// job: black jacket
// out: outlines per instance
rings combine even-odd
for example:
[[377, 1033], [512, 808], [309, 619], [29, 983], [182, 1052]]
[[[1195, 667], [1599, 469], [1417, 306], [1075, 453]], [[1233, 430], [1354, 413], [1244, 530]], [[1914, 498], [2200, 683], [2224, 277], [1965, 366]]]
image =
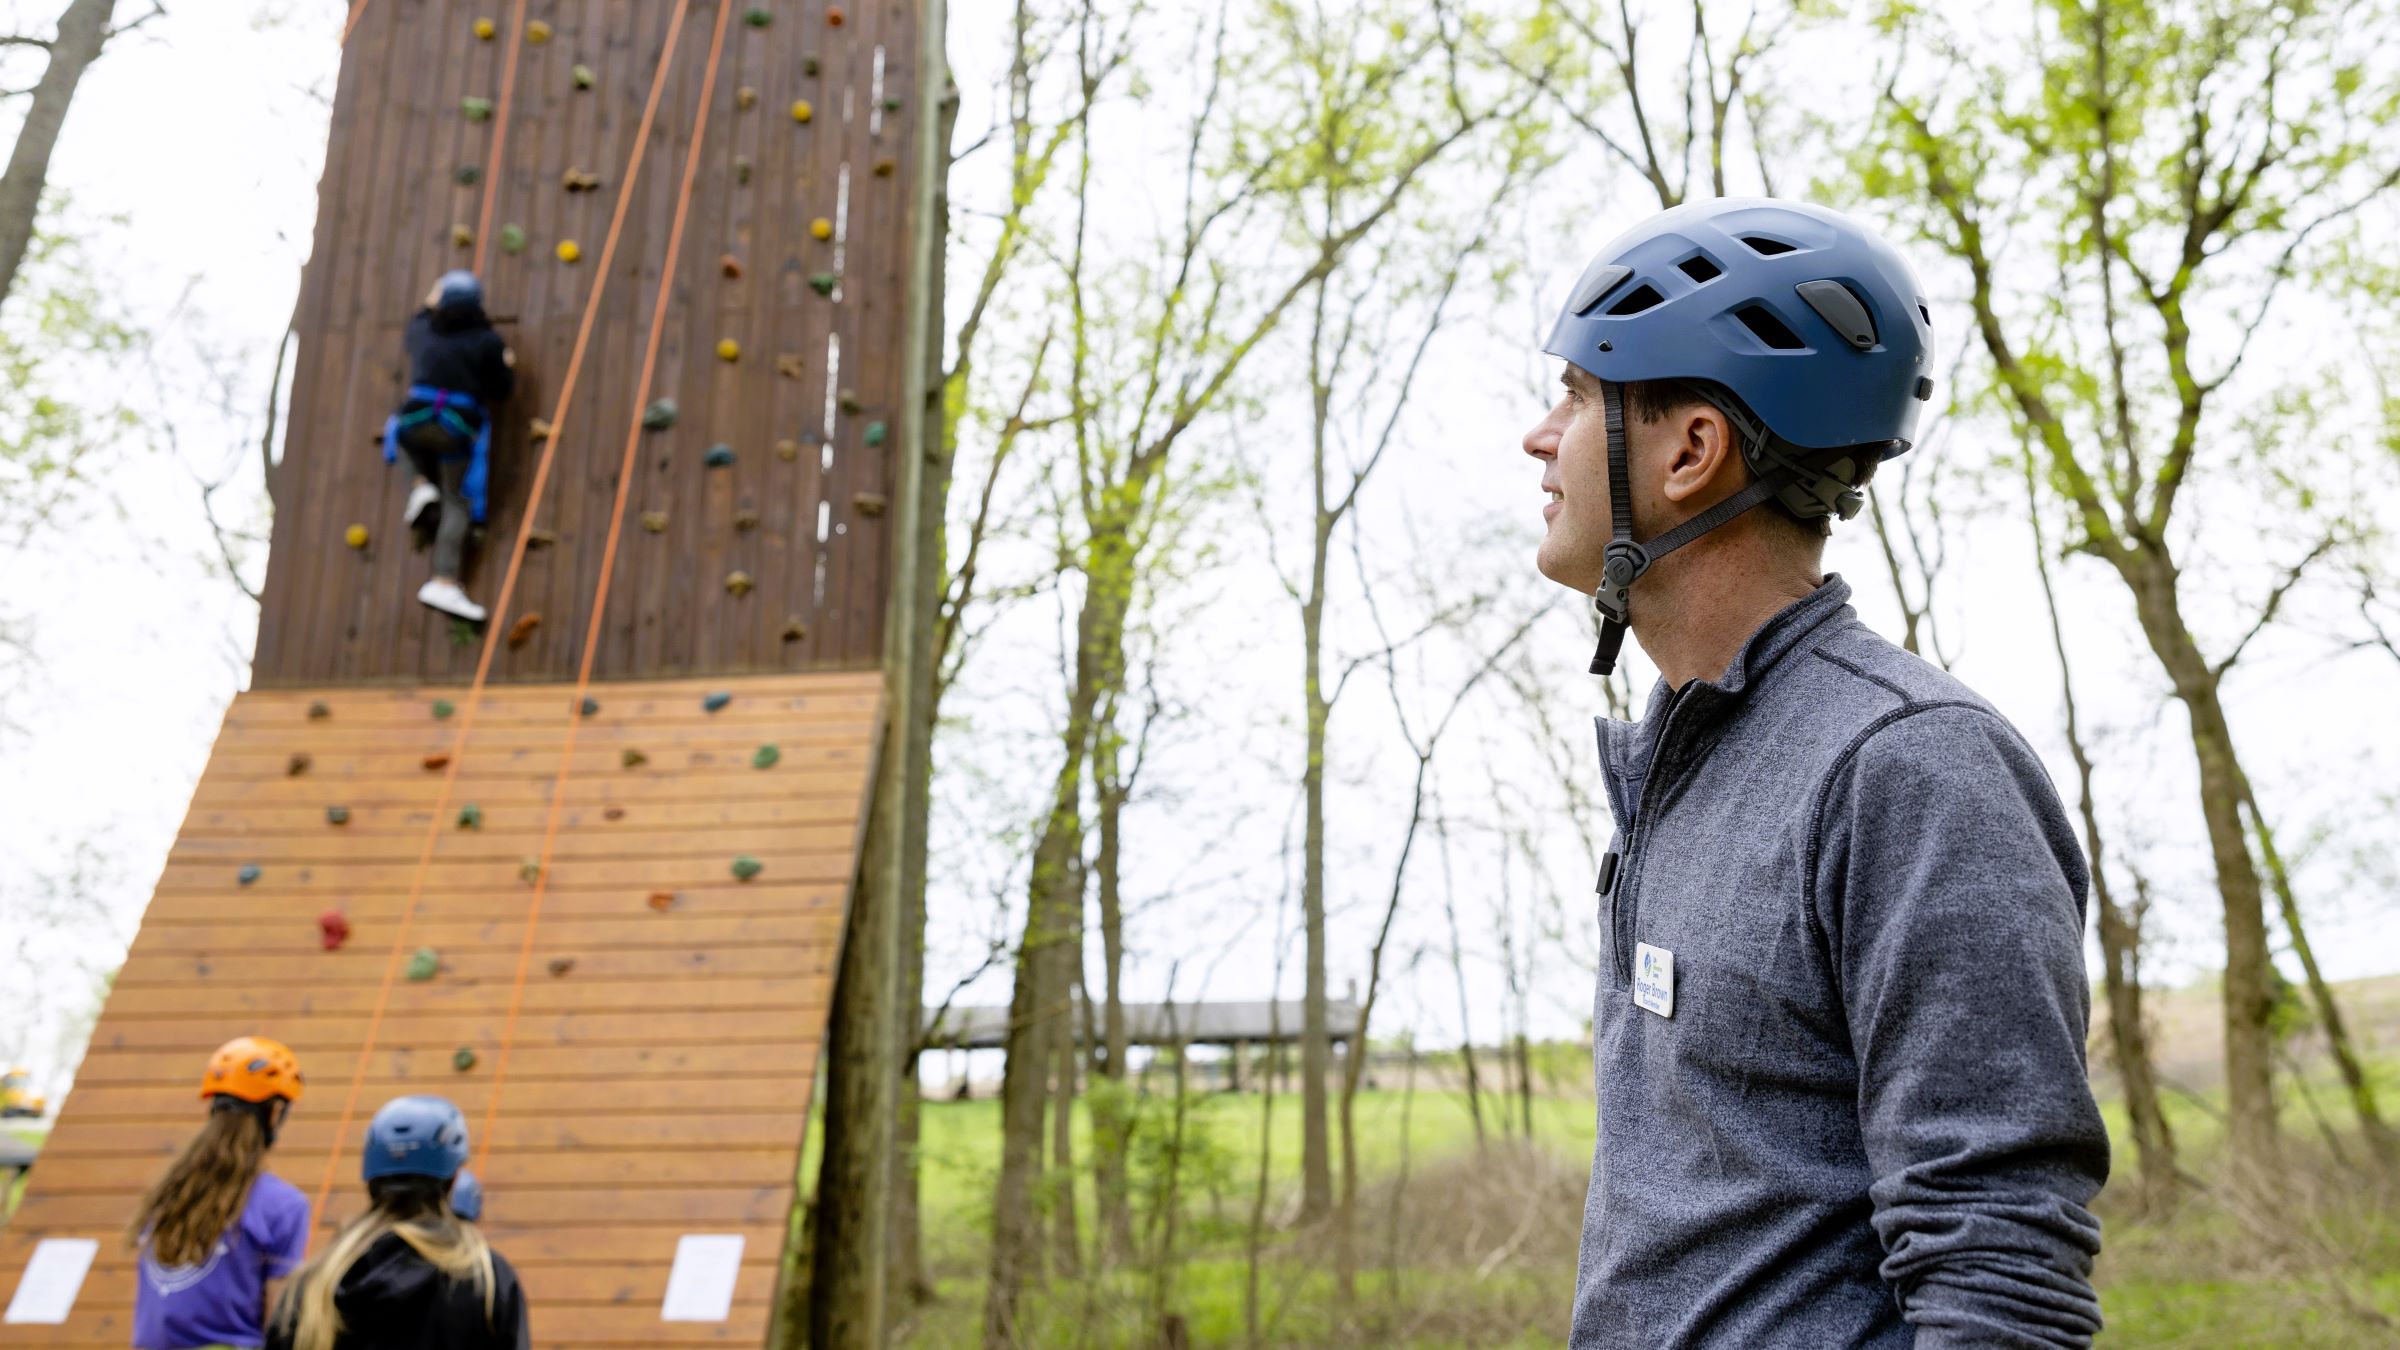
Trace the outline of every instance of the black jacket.
[[410, 319], [404, 337], [412, 385], [426, 385], [470, 395], [487, 410], [495, 409], [510, 396], [514, 382], [513, 372], [505, 360], [506, 343], [479, 305], [463, 305], [420, 311]]
[[[530, 1340], [525, 1302], [514, 1270], [496, 1250], [492, 1255], [495, 1280], [491, 1317], [487, 1323], [482, 1297], [472, 1283], [446, 1278], [396, 1234], [385, 1234], [366, 1250], [345, 1274], [335, 1293], [335, 1304], [346, 1330], [336, 1341], [336, 1350], [529, 1350]], [[291, 1328], [280, 1315], [270, 1324], [266, 1350], [292, 1350]], [[286, 1299], [298, 1296], [297, 1283], [286, 1294]]]

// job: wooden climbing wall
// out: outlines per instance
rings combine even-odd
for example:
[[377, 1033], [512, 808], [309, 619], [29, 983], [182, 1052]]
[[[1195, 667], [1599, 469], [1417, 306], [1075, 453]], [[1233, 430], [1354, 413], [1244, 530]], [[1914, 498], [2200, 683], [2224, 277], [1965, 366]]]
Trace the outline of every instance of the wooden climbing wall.
[[[494, 682], [574, 679], [594, 604], [627, 441], [640, 440], [593, 664], [598, 679], [865, 668], [879, 661], [887, 579], [891, 455], [897, 443], [920, 85], [919, 0], [736, 0], [720, 45], [718, 0], [353, 0], [311, 255], [302, 283], [292, 400], [254, 672], [257, 686], [465, 682], [480, 655], [473, 640], [413, 599], [430, 566], [399, 521], [410, 474], [384, 465], [375, 440], [406, 382], [401, 330], [437, 275], [483, 256], [490, 310], [518, 353], [519, 392], [498, 419], [490, 532], [469, 566], [469, 590], [490, 606], [528, 508], [540, 533], [498, 632], [533, 614], [539, 626], [493, 655]], [[530, 503], [534, 417], [556, 423], [556, 456], [543, 500]], [[638, 434], [644, 366], [651, 395], [679, 405], [672, 428]], [[622, 197], [623, 221], [608, 267], [601, 260]], [[656, 108], [648, 138], [636, 139], [655, 86]], [[593, 174], [595, 186], [569, 192], [568, 173]], [[716, 445], [734, 452], [730, 467], [707, 465]], [[351, 525], [367, 527], [363, 549], [345, 542]], [[689, 164], [688, 220], [676, 232]], [[467, 100], [497, 105], [478, 121]]]
[[[635, 682], [593, 686], [594, 711], [577, 714], [573, 685], [488, 689], [472, 707], [466, 689], [272, 691], [238, 696], [20, 1210], [0, 1236], [0, 1292], [12, 1289], [39, 1239], [97, 1238], [101, 1254], [67, 1323], [0, 1329], [6, 1344], [117, 1348], [127, 1344], [134, 1274], [121, 1234], [139, 1196], [198, 1123], [197, 1070], [231, 1036], [259, 1032], [291, 1043], [310, 1085], [271, 1158], [273, 1169], [308, 1194], [331, 1185], [316, 1241], [362, 1206], [358, 1150], [368, 1116], [388, 1097], [414, 1091], [450, 1096], [488, 1144], [486, 1231], [523, 1274], [537, 1347], [764, 1343], [881, 715], [878, 675], [826, 673], [720, 682]], [[739, 1234], [746, 1240], [727, 1320], [663, 1323], [660, 1302], [680, 1235]], [[352, 928], [339, 951], [322, 949], [317, 916], [339, 908]], [[430, 980], [391, 977], [421, 945], [439, 962]], [[540, 854], [559, 802], [550, 868], [535, 883], [520, 869]], [[760, 864], [748, 881], [731, 874], [737, 856]], [[355, 1077], [358, 1109], [336, 1132]]]

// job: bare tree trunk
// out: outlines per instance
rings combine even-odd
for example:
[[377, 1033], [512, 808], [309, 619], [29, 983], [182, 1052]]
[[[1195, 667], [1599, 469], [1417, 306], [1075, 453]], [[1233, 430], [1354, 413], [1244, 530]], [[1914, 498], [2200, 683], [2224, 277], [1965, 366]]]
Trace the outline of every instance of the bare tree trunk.
[[1470, 998], [1464, 969], [1462, 940], [1458, 924], [1450, 867], [1448, 821], [1436, 806], [1435, 827], [1440, 840], [1444, 885], [1444, 908], [1449, 938], [1448, 954], [1456, 988], [1460, 1015], [1461, 1053], [1469, 1110], [1474, 1127], [1478, 1154], [1486, 1150], [1488, 1143], [1480, 1090], [1480, 1078], [1473, 1039]]
[[31, 92], [30, 103], [5, 171], [0, 173], [0, 303], [6, 300], [32, 240], [53, 153], [80, 81], [107, 41], [116, 0], [72, 0], [59, 18], [56, 38], [48, 43], [49, 63]]
[[[898, 784], [878, 784], [858, 880], [853, 892], [828, 1030], [823, 1125], [809, 1312], [809, 1342], [813, 1350], [879, 1350], [884, 1345], [893, 1095], [896, 1082], [893, 1038], [897, 984], [895, 853], [898, 847]], [[898, 738], [902, 719], [893, 718], [886, 737]]]
[[[1073, 1108], [1078, 1082], [1078, 1027], [1073, 1009], [1056, 1020], [1051, 1121], [1051, 1163], [1048, 1176], [1050, 1206], [1049, 1225], [1053, 1253], [1052, 1272], [1063, 1279], [1081, 1275], [1080, 1236], [1076, 1205], [1076, 1176], [1073, 1141]], [[1076, 868], [1076, 904], [1066, 937], [1059, 947], [1061, 990], [1069, 994], [1080, 991], [1083, 937], [1082, 868]]]
[[1321, 1220], [1331, 1209], [1332, 1190], [1327, 1123], [1327, 1082], [1330, 1071], [1324, 871], [1325, 835], [1324, 763], [1328, 710], [1320, 672], [1324, 582], [1330, 527], [1320, 508], [1310, 596], [1303, 606], [1305, 754], [1304, 775], [1304, 848], [1302, 896], [1304, 935], [1304, 976], [1301, 1057], [1303, 1120], [1303, 1185], [1301, 1221]]
[[1130, 1258], [1133, 1248], [1126, 1159], [1132, 1124], [1132, 1104], [1125, 1080], [1129, 1040], [1122, 999], [1124, 942], [1120, 868], [1120, 827], [1126, 788], [1120, 778], [1118, 700], [1111, 700], [1100, 725], [1094, 749], [1098, 801], [1096, 887], [1105, 966], [1101, 1027], [1104, 1056], [1099, 1065], [1107, 1084], [1091, 1098], [1091, 1109], [1100, 1264], [1106, 1269]]
[[2372, 1157], [2379, 1168], [2388, 1171], [2400, 1164], [2400, 1141], [2381, 1113], [2374, 1088], [2366, 1074], [2330, 986], [2324, 978], [2305, 931], [2287, 867], [2245, 775], [2241, 783], [2242, 797], [2295, 954], [2302, 966], [2309, 993]]
[[2112, 1055], [2131, 1120], [2141, 1175], [2141, 1196], [2146, 1207], [2171, 1203], [2180, 1185], [2174, 1139], [2159, 1099], [2140, 984], [2141, 919], [2117, 903], [2109, 880], [2093, 785], [2094, 766], [2081, 732], [2069, 658], [2050, 568], [2031, 451], [2023, 462], [2036, 561], [2060, 672], [2065, 734], [2078, 776], [2080, 814], [2089, 858], [2097, 934], [2103, 957], [2104, 990], [2109, 1013]]

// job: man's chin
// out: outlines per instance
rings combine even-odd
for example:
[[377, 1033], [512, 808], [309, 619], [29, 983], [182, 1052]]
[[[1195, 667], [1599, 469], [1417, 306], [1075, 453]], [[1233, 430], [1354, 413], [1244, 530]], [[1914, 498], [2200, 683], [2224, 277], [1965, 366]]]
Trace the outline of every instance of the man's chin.
[[1600, 575], [1597, 569], [1580, 565], [1584, 561], [1576, 556], [1577, 551], [1555, 532], [1546, 535], [1537, 550], [1536, 565], [1543, 576], [1556, 583], [1582, 594], [1591, 594], [1599, 585]]

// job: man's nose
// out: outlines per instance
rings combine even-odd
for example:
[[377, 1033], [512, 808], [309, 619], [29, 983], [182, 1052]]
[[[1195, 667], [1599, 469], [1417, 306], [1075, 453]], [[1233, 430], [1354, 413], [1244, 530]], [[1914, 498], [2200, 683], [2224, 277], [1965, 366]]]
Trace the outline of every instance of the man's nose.
[[1538, 459], [1549, 459], [1555, 457], [1566, 419], [1566, 400], [1562, 398], [1542, 419], [1526, 432], [1521, 443], [1524, 453]]

